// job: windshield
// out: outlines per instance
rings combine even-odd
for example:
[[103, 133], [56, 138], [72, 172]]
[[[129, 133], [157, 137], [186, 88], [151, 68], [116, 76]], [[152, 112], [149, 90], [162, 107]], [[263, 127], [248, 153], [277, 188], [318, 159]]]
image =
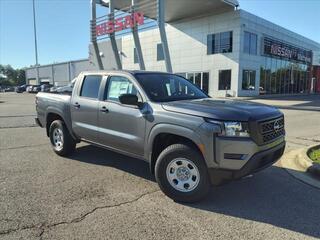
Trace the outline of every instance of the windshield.
[[180, 76], [171, 74], [161, 73], [138, 73], [134, 75], [150, 99], [155, 102], [164, 102], [182, 100], [195, 99], [208, 98], [208, 96], [194, 85], [184, 78]]

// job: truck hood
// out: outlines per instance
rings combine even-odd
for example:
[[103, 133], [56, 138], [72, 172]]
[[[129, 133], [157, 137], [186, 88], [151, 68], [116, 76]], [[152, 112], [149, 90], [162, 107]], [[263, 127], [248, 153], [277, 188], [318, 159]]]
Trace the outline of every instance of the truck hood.
[[250, 101], [229, 100], [219, 99], [205, 98], [207, 99], [187, 100], [170, 102], [161, 104], [163, 108], [168, 111], [191, 115], [209, 118], [211, 119], [227, 121], [254, 121], [269, 118], [281, 116], [282, 114], [277, 108], [270, 106], [262, 104], [249, 102]]

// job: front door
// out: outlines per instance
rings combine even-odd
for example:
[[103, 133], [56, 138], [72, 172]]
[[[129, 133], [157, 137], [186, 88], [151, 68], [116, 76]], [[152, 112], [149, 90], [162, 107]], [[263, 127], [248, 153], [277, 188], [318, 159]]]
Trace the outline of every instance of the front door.
[[102, 76], [96, 75], [86, 75], [82, 81], [77, 90], [78, 94], [73, 94], [70, 107], [71, 111], [72, 127], [75, 134], [79, 137], [90, 141], [97, 142], [98, 138], [97, 127], [98, 122], [99, 92]]
[[99, 141], [100, 143], [109, 147], [115, 149], [125, 152], [129, 152], [142, 157], [144, 153], [144, 147], [145, 127], [146, 121], [142, 110], [136, 106], [132, 106], [124, 105], [119, 102], [119, 96], [122, 94], [137, 94], [139, 99], [141, 100], [141, 96], [134, 85], [132, 81], [125, 77], [121, 76], [110, 76], [106, 85], [103, 101], [99, 102], [98, 124], [99, 126]]

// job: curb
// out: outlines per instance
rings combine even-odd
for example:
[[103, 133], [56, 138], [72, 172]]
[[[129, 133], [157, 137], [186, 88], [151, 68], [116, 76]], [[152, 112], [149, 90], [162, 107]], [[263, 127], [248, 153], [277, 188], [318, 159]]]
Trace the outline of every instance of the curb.
[[280, 161], [280, 166], [282, 167], [292, 176], [303, 182], [320, 189], [320, 169], [318, 165], [319, 164], [314, 164], [307, 154], [310, 150], [320, 145], [318, 144], [311, 147], [294, 150], [284, 154]]
[[320, 145], [316, 145], [311, 147], [306, 151], [305, 155], [307, 156], [307, 160], [311, 161], [312, 163], [312, 164], [307, 170], [309, 173], [316, 177], [320, 179], [320, 165], [319, 163], [315, 163], [309, 158], [309, 154], [312, 150], [320, 148]]

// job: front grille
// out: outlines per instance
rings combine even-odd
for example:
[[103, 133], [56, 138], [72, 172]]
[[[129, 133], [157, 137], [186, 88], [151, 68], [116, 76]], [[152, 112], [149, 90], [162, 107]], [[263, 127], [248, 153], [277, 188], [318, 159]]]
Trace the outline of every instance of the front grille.
[[263, 122], [260, 123], [260, 134], [262, 135], [262, 139], [263, 143], [267, 143], [270, 142], [279, 137], [285, 135], [284, 122], [284, 118], [282, 117], [280, 118], [274, 119]]

